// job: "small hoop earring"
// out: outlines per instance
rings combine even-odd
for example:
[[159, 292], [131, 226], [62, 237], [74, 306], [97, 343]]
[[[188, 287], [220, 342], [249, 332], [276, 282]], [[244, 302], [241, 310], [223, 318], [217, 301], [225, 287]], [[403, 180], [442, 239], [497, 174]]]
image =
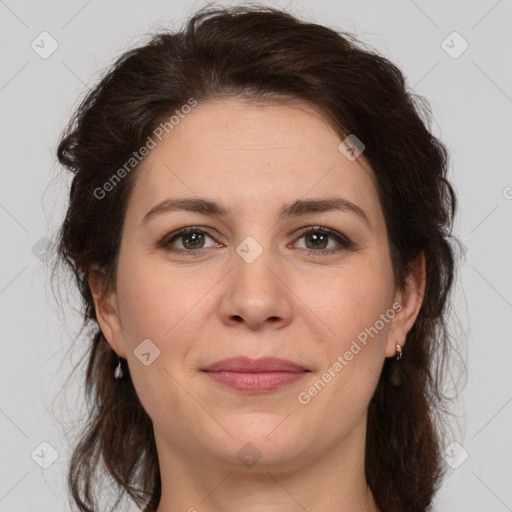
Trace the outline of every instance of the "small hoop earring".
[[119, 379], [123, 377], [124, 373], [121, 364], [121, 358], [116, 353], [118, 360], [118, 364], [116, 368], [115, 369], [114, 375], [115, 379]]
[[396, 343], [396, 360], [401, 360], [402, 358], [402, 349], [400, 345], [401, 344]]

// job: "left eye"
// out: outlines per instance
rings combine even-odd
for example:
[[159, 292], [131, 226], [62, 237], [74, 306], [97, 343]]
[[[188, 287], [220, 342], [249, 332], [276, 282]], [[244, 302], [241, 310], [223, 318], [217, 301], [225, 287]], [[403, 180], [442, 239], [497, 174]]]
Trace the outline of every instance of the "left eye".
[[[305, 239], [306, 249], [313, 251], [317, 250], [327, 252], [332, 252], [336, 251], [336, 246], [341, 244], [345, 248], [349, 248], [351, 244], [349, 241], [344, 239], [339, 235], [329, 230], [317, 228], [317, 229], [309, 230], [301, 235], [297, 240]], [[335, 245], [328, 246], [331, 241]], [[337, 240], [338, 244], [335, 243]]]

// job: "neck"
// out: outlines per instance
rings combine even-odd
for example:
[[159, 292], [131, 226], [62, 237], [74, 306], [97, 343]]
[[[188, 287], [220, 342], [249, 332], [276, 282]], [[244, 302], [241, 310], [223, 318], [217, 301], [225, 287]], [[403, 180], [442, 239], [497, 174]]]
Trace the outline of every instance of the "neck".
[[295, 512], [302, 509], [311, 512], [330, 510], [346, 512], [379, 512], [365, 478], [364, 465], [365, 429], [357, 428], [341, 444], [321, 453], [314, 453], [313, 449], [284, 464], [263, 465], [264, 458], [254, 466], [247, 468], [243, 464], [235, 465], [205, 457], [200, 460], [194, 458], [167, 439], [155, 428], [155, 434], [161, 471], [162, 495], [157, 512], [172, 512], [178, 510], [193, 512], [213, 512], [218, 510], [244, 512]]

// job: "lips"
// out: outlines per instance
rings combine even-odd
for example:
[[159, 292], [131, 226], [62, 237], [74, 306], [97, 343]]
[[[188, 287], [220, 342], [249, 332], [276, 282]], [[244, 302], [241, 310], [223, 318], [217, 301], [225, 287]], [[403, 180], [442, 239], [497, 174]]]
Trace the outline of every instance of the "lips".
[[253, 359], [246, 357], [234, 357], [217, 362], [202, 370], [205, 374], [216, 382], [220, 384], [242, 392], [251, 393], [258, 393], [274, 391], [284, 386], [290, 385], [301, 379], [310, 371], [291, 361], [277, 358], [269, 357], [257, 359]]
[[291, 361], [272, 357], [266, 357], [258, 359], [253, 359], [246, 357], [233, 357], [216, 362], [202, 371], [215, 372], [226, 371], [244, 373], [282, 372], [297, 373], [308, 371], [307, 369]]

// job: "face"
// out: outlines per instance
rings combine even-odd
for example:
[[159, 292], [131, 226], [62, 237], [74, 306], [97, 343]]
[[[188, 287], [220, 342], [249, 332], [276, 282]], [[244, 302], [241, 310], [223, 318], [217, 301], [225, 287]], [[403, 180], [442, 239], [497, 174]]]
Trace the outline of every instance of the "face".
[[[395, 343], [403, 344], [420, 304], [394, 286], [386, 227], [371, 168], [362, 155], [353, 161], [340, 152], [341, 137], [312, 108], [305, 106], [265, 106], [232, 99], [199, 104], [152, 149], [141, 166], [127, 207], [119, 256], [116, 288], [105, 303], [97, 301], [98, 321], [113, 350], [126, 359], [137, 394], [153, 422], [157, 444], [226, 468], [241, 467], [243, 455], [254, 453], [265, 467], [306, 465], [321, 454], [347, 452], [351, 437], [364, 432], [367, 408], [386, 357], [395, 355]], [[275, 357], [290, 361], [304, 370], [297, 373], [280, 371], [255, 374], [203, 371], [220, 360], [241, 356], [250, 358]], [[165, 209], [162, 201], [189, 200]], [[97, 298], [97, 283], [90, 282]]]

